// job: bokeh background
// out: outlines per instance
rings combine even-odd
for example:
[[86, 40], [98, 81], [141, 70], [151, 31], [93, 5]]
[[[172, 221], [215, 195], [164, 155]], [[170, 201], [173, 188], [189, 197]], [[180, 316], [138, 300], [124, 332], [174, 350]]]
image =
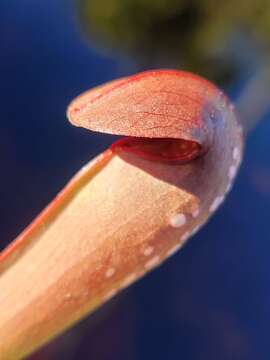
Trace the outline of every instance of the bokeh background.
[[29, 358], [33, 360], [43, 359], [144, 360], [154, 359], [229, 360], [270, 360], [269, 324], [270, 320], [270, 237], [269, 233], [270, 207], [270, 79], [269, 72], [270, 4], [267, 0], [228, 1], [217, 4], [214, 0], [189, 1], [181, 0], [12, 0], [0, 0], [0, 159], [1, 163], [0, 192], [0, 249], [8, 244], [58, 192], [74, 173], [89, 160], [112, 143], [113, 137], [96, 134], [70, 126], [65, 117], [65, 110], [70, 100], [81, 92], [95, 85], [148, 68], [175, 67], [194, 71], [218, 83], [237, 104], [245, 127], [250, 130], [247, 137], [245, 158], [235, 185], [227, 200], [210, 222], [176, 255], [159, 268], [124, 292], [94, 314]]

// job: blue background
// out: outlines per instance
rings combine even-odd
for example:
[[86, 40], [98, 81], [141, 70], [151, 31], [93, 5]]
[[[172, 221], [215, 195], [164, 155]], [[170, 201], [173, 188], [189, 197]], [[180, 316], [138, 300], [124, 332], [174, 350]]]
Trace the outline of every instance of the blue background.
[[[146, 359], [239, 360], [270, 359], [269, 333], [270, 313], [269, 219], [270, 209], [270, 144], [269, 140], [270, 120], [267, 114], [248, 138], [244, 161], [235, 185], [226, 202], [211, 220], [181, 251], [162, 266], [127, 290], [96, 313], [31, 357], [31, 359], [45, 359], [142, 360]], [[112, 143], [113, 137], [96, 134], [71, 126], [66, 119], [65, 110], [71, 99], [84, 90], [111, 79], [138, 71], [134, 62], [116, 53], [107, 54], [97, 50], [81, 34], [71, 1], [2, 0], [0, 6], [0, 160], [1, 166], [0, 189], [0, 242], [1, 249], [12, 240], [57, 193], [75, 172], [85, 163]]]

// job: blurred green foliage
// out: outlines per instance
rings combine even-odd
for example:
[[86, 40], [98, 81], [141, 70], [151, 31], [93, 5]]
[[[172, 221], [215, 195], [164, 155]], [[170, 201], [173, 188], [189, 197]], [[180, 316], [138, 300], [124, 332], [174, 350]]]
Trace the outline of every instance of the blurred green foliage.
[[221, 1], [211, 0], [150, 0], [77, 0], [80, 14], [84, 29], [90, 34], [103, 43], [110, 49], [118, 48], [136, 57], [140, 64], [145, 67], [171, 65], [185, 68], [206, 75], [216, 81], [223, 83], [224, 79], [233, 79], [247, 59], [244, 58], [256, 48], [256, 53], [268, 51], [270, 34], [270, 0], [242, 0], [238, 1], [232, 0]]

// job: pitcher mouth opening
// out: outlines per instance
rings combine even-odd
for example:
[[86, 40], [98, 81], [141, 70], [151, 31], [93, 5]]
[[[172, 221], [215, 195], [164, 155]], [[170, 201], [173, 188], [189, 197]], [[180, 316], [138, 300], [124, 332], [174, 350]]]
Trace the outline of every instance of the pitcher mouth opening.
[[116, 153], [121, 151], [126, 152], [132, 153], [147, 160], [154, 161], [170, 163], [175, 164], [184, 164], [193, 160], [199, 157], [205, 153], [202, 146], [197, 142], [189, 140], [182, 139], [166, 138], [154, 138], [132, 137], [123, 137], [111, 145], [112, 151]]

